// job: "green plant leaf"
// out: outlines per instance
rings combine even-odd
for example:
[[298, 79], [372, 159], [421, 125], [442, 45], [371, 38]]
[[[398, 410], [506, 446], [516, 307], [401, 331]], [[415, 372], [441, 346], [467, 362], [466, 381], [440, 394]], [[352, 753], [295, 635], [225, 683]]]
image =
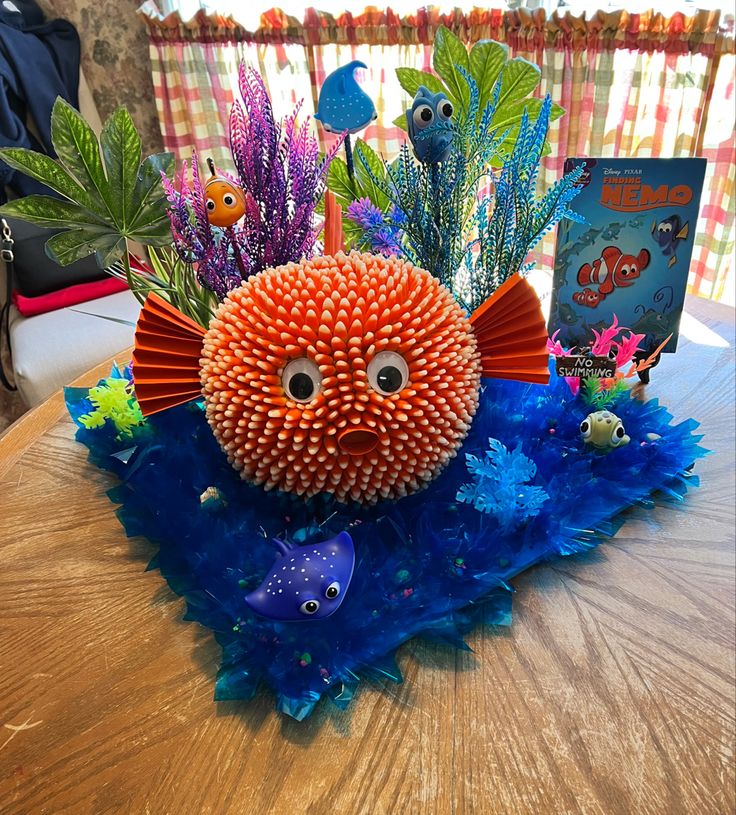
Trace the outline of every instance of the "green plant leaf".
[[73, 229], [62, 232], [51, 237], [46, 243], [45, 250], [47, 255], [61, 265], [65, 266], [88, 256], [109, 243], [109, 234], [106, 230], [96, 233], [89, 229]]
[[147, 156], [138, 169], [136, 185], [132, 197], [130, 208], [132, 215], [131, 229], [135, 230], [140, 225], [145, 223], [149, 220], [158, 218], [166, 211], [165, 198], [162, 185], [161, 174], [163, 173], [170, 177], [174, 164], [174, 157], [173, 153], [166, 152]]
[[538, 66], [522, 58], [518, 57], [507, 62], [503, 67], [500, 78], [501, 86], [497, 110], [501, 113], [505, 106], [512, 102], [524, 98], [537, 87], [541, 77], [541, 71]]
[[[516, 126], [512, 127], [506, 138], [501, 144], [499, 150], [499, 155], [495, 157], [492, 162], [493, 166], [497, 168], [502, 166], [503, 160], [503, 154], [511, 154], [515, 146], [518, 135], [519, 128], [517, 124]], [[545, 156], [551, 154], [551, 146], [548, 140], [545, 140], [541, 152], [541, 156]]]
[[150, 221], [136, 229], [130, 236], [130, 238], [146, 245], [159, 247], [164, 246], [171, 245], [172, 241], [171, 234], [171, 225], [168, 216], [164, 213], [162, 216], [155, 220]]
[[360, 139], [356, 143], [355, 152], [355, 172], [358, 183], [361, 189], [374, 204], [384, 211], [388, 208], [390, 202], [388, 198], [376, 185], [363, 163], [367, 164], [373, 174], [377, 179], [384, 179], [386, 172], [384, 163], [370, 146]]
[[452, 100], [463, 112], [467, 109], [470, 97], [470, 91], [466, 80], [460, 72], [457, 66], [464, 68], [470, 74], [470, 65], [468, 53], [464, 44], [447, 27], [441, 26], [436, 33], [433, 54], [433, 68], [443, 81], [452, 94]]
[[350, 179], [346, 163], [342, 159], [335, 157], [329, 166], [327, 180], [327, 187], [336, 197], [341, 204], [347, 205], [361, 196], [362, 191], [353, 180]]
[[137, 181], [141, 160], [141, 140], [129, 113], [125, 108], [120, 107], [107, 119], [101, 133], [100, 142], [109, 188], [115, 192], [110, 201], [110, 211], [121, 230], [130, 225], [137, 213], [129, 211]]
[[490, 98], [492, 89], [508, 59], [508, 46], [492, 41], [485, 40], [474, 43], [469, 56], [470, 72], [478, 88], [479, 96], [479, 117]]
[[95, 253], [97, 263], [103, 268], [107, 268], [115, 262], [121, 259], [126, 251], [126, 244], [125, 239], [112, 233], [99, 237], [99, 247]]
[[87, 191], [91, 198], [100, 208], [104, 207], [111, 211], [111, 194], [102, 164], [98, 142], [93, 130], [80, 113], [58, 96], [52, 110], [51, 125], [51, 139], [60, 162], [77, 180]]
[[[539, 115], [543, 100], [535, 97], [530, 97], [513, 102], [504, 106], [504, 108], [499, 110], [493, 120], [493, 125], [499, 132], [509, 130], [508, 134], [500, 146], [501, 151], [506, 152], [510, 154], [513, 150], [517, 139], [523, 112], [526, 108], [533, 123]], [[566, 111], [560, 106], [553, 103], [550, 114], [550, 121], [559, 119]], [[548, 155], [551, 151], [550, 142], [546, 140], [542, 149], [542, 156]], [[501, 161], [494, 161], [494, 166], [500, 166]]]
[[5, 148], [0, 151], [0, 158], [13, 168], [44, 184], [65, 197], [85, 207], [90, 207], [92, 203], [89, 195], [61, 165], [48, 156], [23, 148]]
[[442, 81], [434, 74], [413, 68], [401, 67], [396, 69], [397, 78], [403, 90], [413, 98], [416, 94], [419, 87], [423, 85], [428, 88], [431, 92], [436, 93], [441, 92], [446, 94], [453, 102], [451, 93]]
[[347, 216], [347, 212], [343, 210], [343, 221], [342, 223], [345, 240], [346, 251], [353, 248], [359, 248], [360, 243], [363, 236], [363, 229], [351, 221]]
[[62, 200], [45, 196], [31, 196], [11, 202], [0, 208], [0, 212], [17, 217], [43, 227], [71, 230], [70, 234], [53, 238], [48, 245], [48, 252], [63, 265], [95, 252], [100, 263], [108, 264], [124, 255], [126, 238], [152, 246], [171, 245], [170, 226], [166, 212], [166, 200], [161, 178], [163, 173], [170, 174], [174, 162], [171, 152], [149, 156], [141, 163], [141, 141], [129, 113], [123, 108], [117, 109], [104, 125], [99, 144], [92, 129], [79, 113], [61, 99], [57, 99], [52, 114], [52, 140], [59, 155], [59, 161], [25, 150], [9, 149], [5, 157], [10, 164], [58, 192], [69, 200]]
[[91, 212], [73, 203], [49, 196], [41, 195], [33, 195], [9, 201], [0, 208], [0, 213], [21, 219], [39, 226], [47, 228], [66, 229], [90, 226], [98, 228], [106, 228], [105, 223]]
[[393, 120], [392, 124], [406, 132], [408, 131], [408, 127], [405, 112], [400, 115]]
[[[507, 128], [517, 126], [521, 121], [525, 108], [527, 111], [531, 122], [534, 122], [538, 117], [543, 103], [542, 99], [531, 97], [512, 102], [506, 105], [502, 109], [497, 112], [492, 121], [494, 127], [502, 131]], [[564, 114], [564, 109], [558, 105], [553, 104], [550, 115], [550, 121], [555, 120]]]

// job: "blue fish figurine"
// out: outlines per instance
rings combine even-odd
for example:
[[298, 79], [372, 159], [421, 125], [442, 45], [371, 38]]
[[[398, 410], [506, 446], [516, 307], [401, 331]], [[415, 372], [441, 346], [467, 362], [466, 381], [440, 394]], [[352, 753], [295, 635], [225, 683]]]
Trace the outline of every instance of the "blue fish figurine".
[[423, 163], [432, 164], [444, 161], [449, 157], [453, 135], [450, 130], [440, 129], [422, 137], [422, 133], [430, 127], [449, 122], [454, 112], [453, 105], [443, 92], [433, 93], [424, 86], [420, 86], [416, 94], [410, 109], [406, 111], [407, 129], [417, 159]]
[[367, 68], [366, 64], [360, 61], [352, 61], [346, 65], [339, 68], [327, 76], [321, 88], [315, 118], [320, 121], [326, 131], [336, 133], [346, 132], [353, 134], [360, 131], [378, 117], [373, 101], [360, 87], [354, 76], [356, 68]]
[[352, 578], [355, 561], [355, 551], [351, 536], [346, 532], [341, 532], [335, 537], [324, 542], [296, 547], [278, 539], [273, 540], [280, 553], [268, 575], [259, 588], [246, 596], [245, 601], [254, 612], [269, 619], [288, 622], [323, 619], [334, 613], [342, 603]]

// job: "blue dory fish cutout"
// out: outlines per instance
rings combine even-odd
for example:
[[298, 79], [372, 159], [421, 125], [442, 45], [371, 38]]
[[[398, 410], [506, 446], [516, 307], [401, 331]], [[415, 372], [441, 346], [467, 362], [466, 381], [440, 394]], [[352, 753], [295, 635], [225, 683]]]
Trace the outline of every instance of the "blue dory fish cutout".
[[371, 99], [360, 87], [354, 76], [354, 71], [358, 68], [368, 68], [362, 61], [353, 61], [339, 68], [327, 76], [321, 88], [318, 103], [318, 109], [315, 117], [328, 132], [340, 133], [347, 131], [352, 134], [361, 130], [377, 117], [376, 109]]
[[447, 160], [450, 152], [453, 134], [450, 129], [441, 128], [442, 123], [448, 124], [454, 112], [453, 105], [443, 92], [433, 93], [424, 86], [420, 86], [416, 94], [410, 109], [406, 111], [407, 129], [417, 159], [424, 163], [432, 164]]
[[355, 562], [355, 553], [352, 538], [347, 532], [341, 532], [336, 537], [320, 543], [296, 547], [277, 539], [273, 540], [280, 553], [270, 572], [259, 588], [246, 596], [245, 601], [249, 607], [259, 615], [274, 620], [292, 622], [327, 618], [340, 607], [351, 580]]
[[676, 261], [676, 251], [679, 243], [688, 237], [689, 229], [689, 222], [682, 223], [679, 214], [674, 214], [658, 222], [654, 221], [651, 228], [653, 236], [661, 248], [664, 256], [667, 257], [671, 256], [668, 266], [672, 266]]

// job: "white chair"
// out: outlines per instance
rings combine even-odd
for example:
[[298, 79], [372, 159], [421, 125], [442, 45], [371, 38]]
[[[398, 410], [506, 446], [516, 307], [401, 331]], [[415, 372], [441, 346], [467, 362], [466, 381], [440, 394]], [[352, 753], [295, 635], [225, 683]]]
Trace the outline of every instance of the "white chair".
[[[10, 317], [10, 342], [14, 377], [21, 399], [30, 408], [42, 402], [55, 391], [65, 386], [89, 369], [133, 344], [133, 327], [92, 315], [100, 315], [135, 323], [140, 307], [134, 296], [127, 291], [28, 318], [21, 317], [13, 305]], [[3, 263], [0, 272], [0, 292], [5, 292], [5, 271]], [[122, 356], [118, 361], [123, 364], [129, 361]]]

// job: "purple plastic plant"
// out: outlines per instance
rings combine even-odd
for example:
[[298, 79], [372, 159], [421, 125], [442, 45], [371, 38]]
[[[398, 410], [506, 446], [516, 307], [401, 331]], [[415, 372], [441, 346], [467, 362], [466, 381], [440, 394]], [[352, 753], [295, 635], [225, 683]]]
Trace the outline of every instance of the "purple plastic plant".
[[[271, 101], [259, 72], [240, 64], [239, 87], [244, 102], [235, 101], [230, 112], [230, 145], [237, 176], [231, 179], [242, 187], [246, 198], [246, 212], [240, 223], [228, 229], [213, 228], [207, 220], [204, 191], [199, 174], [197, 155], [193, 154], [191, 187], [186, 182], [186, 163], [174, 184], [163, 179], [170, 206], [168, 210], [176, 251], [185, 262], [196, 263], [199, 282], [222, 298], [246, 277], [268, 268], [288, 263], [313, 254], [319, 230], [315, 225], [315, 207], [324, 193], [327, 170], [343, 139], [337, 140], [325, 157], [320, 158], [318, 141], [309, 133], [309, 118], [300, 126], [295, 123], [302, 103], [297, 104], [293, 112], [279, 123], [275, 122]], [[246, 275], [241, 272], [236, 256], [238, 252]]]
[[398, 256], [401, 251], [401, 238], [402, 234], [400, 226], [405, 220], [405, 215], [392, 204], [386, 219], [382, 210], [365, 197], [353, 201], [348, 207], [348, 218], [363, 229], [364, 235], [369, 242], [372, 250], [388, 256], [393, 255]]
[[206, 215], [204, 191], [199, 172], [198, 156], [194, 150], [191, 163], [191, 186], [188, 182], [188, 165], [186, 160], [173, 182], [162, 175], [163, 184], [170, 205], [168, 211], [175, 250], [183, 261], [197, 266], [197, 279], [202, 286], [214, 292], [222, 300], [231, 289], [239, 285], [242, 277], [231, 245], [235, 230], [216, 230], [210, 225]]

